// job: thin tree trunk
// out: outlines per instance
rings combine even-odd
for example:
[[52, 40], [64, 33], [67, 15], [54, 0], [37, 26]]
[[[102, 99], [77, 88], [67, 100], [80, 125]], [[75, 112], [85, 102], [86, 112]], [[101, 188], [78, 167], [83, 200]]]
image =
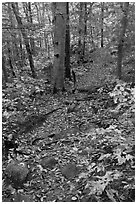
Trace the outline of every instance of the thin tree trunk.
[[104, 2], [102, 2], [101, 5], [101, 45], [102, 49], [104, 45], [103, 39], [103, 35], [104, 25], [103, 26], [104, 22]]
[[87, 33], [87, 3], [84, 3], [84, 32], [83, 36], [84, 34], [83, 39], [83, 45], [82, 54], [84, 60], [85, 54], [86, 41]]
[[13, 12], [14, 12], [18, 25], [18, 26], [21, 31], [23, 37], [27, 52], [28, 56], [28, 61], [29, 59], [30, 66], [32, 73], [32, 77], [35, 78], [36, 76], [34, 65], [34, 63], [32, 55], [30, 46], [25, 30], [23, 26], [23, 24], [21, 18], [18, 13], [15, 5], [16, 4], [18, 3], [12, 3]]
[[[30, 42], [32, 54], [36, 55], [35, 54], [35, 45], [34, 38], [33, 37], [34, 33], [32, 30], [31, 33]], [[28, 2], [28, 6], [30, 21], [31, 25], [33, 25], [33, 21], [31, 7], [31, 2]]]
[[[11, 34], [12, 42], [11, 40], [12, 44], [12, 48], [15, 48], [13, 49], [12, 50], [14, 54], [13, 57], [14, 62], [18, 62], [18, 63], [21, 67], [21, 61], [20, 56], [19, 49], [17, 41], [18, 36], [16, 31], [15, 33], [14, 30]], [[8, 3], [8, 13], [11, 27], [15, 27], [15, 19], [14, 21], [12, 10], [11, 5], [12, 4]]]
[[65, 77], [71, 80], [70, 64], [70, 34], [69, 19], [69, 4], [67, 1], [66, 5], [67, 3], [66, 8], [66, 12], [67, 16], [66, 21], [66, 33], [65, 48]]
[[5, 60], [5, 56], [2, 56], [2, 69], [4, 78], [4, 82], [3, 83], [5, 88], [6, 86], [7, 81], [8, 83], [8, 76], [6, 67], [5, 63], [6, 61]]
[[[93, 31], [94, 29], [92, 25], [89, 27], [91, 27], [90, 31], [90, 35], [89, 38], [90, 36], [89, 42], [90, 40], [91, 47], [90, 51], [92, 52], [93, 51], [95, 47], [94, 38]], [[90, 24], [92, 21], [92, 14], [93, 16], [92, 11], [92, 7], [94, 3], [93, 1], [91, 4], [90, 2], [89, 12], [89, 16], [90, 20], [89, 18]]]
[[[37, 20], [40, 25], [41, 23], [40, 18], [41, 20], [40, 15], [39, 8], [37, 4], [36, 2], [35, 5], [37, 12]], [[37, 39], [37, 44], [38, 42], [40, 49], [41, 47], [41, 39]]]
[[48, 36], [45, 30], [44, 32], [44, 39], [45, 51], [48, 52], [48, 43], [47, 40], [48, 42], [48, 37], [46, 36]]
[[83, 26], [82, 19], [83, 3], [83, 2], [78, 3], [80, 4], [79, 17], [79, 31], [77, 32], [79, 32], [78, 47], [78, 63], [80, 63], [82, 59], [82, 37], [83, 39], [82, 34], [83, 34], [82, 30]]
[[8, 55], [9, 59], [8, 60], [11, 71], [13, 77], [16, 77], [16, 75], [14, 71], [14, 66], [13, 68], [12, 60], [11, 51], [9, 45], [7, 46], [8, 48]]
[[20, 55], [21, 63], [21, 67], [23, 67], [25, 63], [25, 55], [22, 44], [22, 37], [20, 31], [19, 32], [19, 45]]
[[117, 67], [117, 74], [119, 79], [121, 79], [122, 72], [121, 71], [122, 65], [123, 49], [124, 39], [127, 26], [128, 21], [127, 17], [128, 13], [129, 2], [125, 2], [124, 4], [123, 2], [123, 18], [121, 20], [122, 28], [121, 33], [119, 38], [118, 47], [118, 52]]

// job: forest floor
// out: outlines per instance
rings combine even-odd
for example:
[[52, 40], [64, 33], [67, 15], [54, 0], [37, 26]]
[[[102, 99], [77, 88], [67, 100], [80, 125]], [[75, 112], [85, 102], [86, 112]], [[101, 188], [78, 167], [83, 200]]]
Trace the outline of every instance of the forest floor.
[[[10, 160], [15, 159], [26, 162], [30, 171], [30, 178], [18, 192], [16, 193], [13, 187], [5, 184], [5, 175], [3, 174], [3, 202], [9, 201], [14, 202], [18, 201], [48, 202], [46, 201], [55, 202], [131, 202], [135, 201], [135, 128], [135, 111], [134, 86], [132, 82], [129, 83], [117, 80], [114, 76], [108, 74], [107, 68], [106, 73], [102, 75], [102, 71], [96, 71], [100, 68], [87, 66], [84, 67], [75, 67], [77, 78], [77, 90], [73, 93], [61, 93], [53, 95], [48, 90], [41, 97], [39, 93], [33, 98], [28, 94], [30, 87], [30, 80], [26, 80], [24, 76], [24, 82], [16, 82], [3, 92], [3, 137], [10, 135], [14, 135], [18, 143], [18, 147], [15, 152], [11, 148], [6, 155], [3, 148], [3, 172]], [[43, 87], [43, 82], [34, 81], [35, 87], [39, 84]]]

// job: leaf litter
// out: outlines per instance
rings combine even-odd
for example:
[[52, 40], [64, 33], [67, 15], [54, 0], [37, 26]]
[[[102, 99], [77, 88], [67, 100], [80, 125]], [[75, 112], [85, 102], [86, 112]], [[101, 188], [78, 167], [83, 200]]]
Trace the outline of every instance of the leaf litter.
[[[23, 103], [21, 104], [9, 100], [8, 94], [12, 91], [12, 87], [4, 96], [4, 108], [3, 117], [5, 121], [3, 128], [3, 133], [5, 137], [9, 134], [15, 135], [18, 141], [19, 146], [16, 150], [11, 152], [7, 157], [15, 158], [20, 161], [26, 161], [31, 170], [31, 179], [25, 186], [21, 195], [12, 195], [9, 187], [3, 185], [3, 201], [10, 200], [22, 200], [21, 196], [29, 196], [24, 199], [32, 199], [36, 202], [45, 202], [49, 201], [64, 202], [62, 201], [79, 202], [93, 201], [100, 202], [108, 201], [115, 202], [134, 201], [135, 197], [135, 183], [134, 179], [135, 173], [135, 149], [134, 136], [135, 132], [134, 97], [134, 88], [130, 88], [130, 83], [123, 83], [120, 81], [111, 80], [105, 85], [98, 86], [94, 92], [90, 91], [82, 93], [81, 90], [74, 94], [68, 94], [57, 96], [53, 96], [49, 98], [45, 96], [34, 101], [25, 98], [27, 88], [23, 86], [24, 95], [22, 94]], [[4, 159], [3, 171], [9, 161]], [[19, 118], [18, 109], [22, 116]], [[23, 89], [19, 85], [18, 90]]]

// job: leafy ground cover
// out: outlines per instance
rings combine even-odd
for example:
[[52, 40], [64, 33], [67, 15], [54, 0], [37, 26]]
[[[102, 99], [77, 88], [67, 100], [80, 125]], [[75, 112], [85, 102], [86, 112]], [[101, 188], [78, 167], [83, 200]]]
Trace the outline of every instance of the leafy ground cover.
[[[77, 89], [74, 94], [68, 93], [53, 95], [50, 92], [50, 86], [44, 79], [34, 80], [27, 76], [21, 78], [8, 85], [8, 88], [3, 90], [3, 201], [33, 201], [47, 202], [45, 201], [68, 202], [130, 202], [135, 201], [135, 183], [134, 179], [135, 173], [135, 145], [134, 141], [135, 127], [134, 83], [120, 81], [111, 76], [98, 80], [93, 71], [89, 71], [88, 65], [85, 69], [76, 68], [77, 80]], [[21, 162], [26, 162], [30, 173], [30, 177], [26, 183], [16, 192], [12, 184], [6, 183], [5, 169], [10, 161], [15, 159]]]

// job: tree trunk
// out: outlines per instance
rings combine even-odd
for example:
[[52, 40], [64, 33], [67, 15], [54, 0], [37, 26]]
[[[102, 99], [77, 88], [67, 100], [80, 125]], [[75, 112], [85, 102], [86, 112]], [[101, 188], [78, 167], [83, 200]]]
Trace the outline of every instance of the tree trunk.
[[44, 45], [46, 46], [44, 46], [46, 54], [46, 56], [50, 58], [48, 46], [48, 35], [46, 31], [44, 31]]
[[[30, 42], [32, 54], [36, 55], [35, 54], [35, 45], [34, 38], [33, 37], [34, 33], [32, 30], [31, 33]], [[28, 4], [29, 16], [31, 25], [33, 25], [33, 21], [31, 7], [31, 2], [28, 2]]]
[[21, 31], [23, 37], [27, 52], [28, 56], [28, 61], [29, 59], [30, 66], [32, 73], [32, 77], [35, 78], [36, 78], [35, 68], [34, 67], [34, 63], [31, 50], [29, 42], [24, 28], [23, 25], [21, 18], [18, 13], [15, 5], [18, 3], [12, 3], [13, 12], [14, 12], [18, 25], [18, 26]]
[[21, 62], [21, 66], [22, 68], [25, 64], [25, 54], [23, 48], [22, 41], [22, 37], [20, 31], [19, 33], [19, 44], [20, 56]]
[[[31, 4], [29, 1], [28, 3], [26, 2], [21, 3], [23, 4], [24, 13], [25, 13], [28, 24], [32, 27], [33, 23], [32, 13], [31, 8]], [[33, 32], [30, 27], [30, 29], [29, 29], [28, 27], [28, 34], [30, 37], [29, 41], [30, 39], [30, 45], [32, 54], [35, 55], [35, 45], [33, 37]]]
[[124, 4], [123, 2], [123, 18], [121, 20], [122, 29], [121, 32], [119, 39], [118, 46], [118, 52], [117, 67], [117, 74], [119, 79], [121, 79], [122, 72], [121, 71], [122, 65], [123, 49], [124, 39], [127, 26], [128, 21], [127, 14], [128, 16], [128, 12], [129, 2], [125, 2]]
[[65, 77], [71, 80], [70, 64], [70, 35], [69, 20], [69, 4], [67, 1], [66, 6], [66, 12], [67, 16], [66, 21], [66, 33], [65, 48]]
[[[12, 40], [11, 43], [12, 41], [12, 45], [11, 47], [13, 48], [12, 51], [14, 53], [13, 56], [14, 64], [16, 61], [18, 65], [21, 66], [21, 62], [19, 50], [18, 43], [18, 37], [17, 32], [13, 31], [11, 35]], [[12, 4], [8, 3], [8, 13], [11, 27], [15, 27], [15, 21], [13, 17], [13, 13], [12, 10], [11, 5]]]
[[16, 77], [16, 75], [14, 71], [14, 66], [13, 68], [12, 60], [11, 51], [9, 45], [7, 45], [8, 49], [7, 47], [8, 51], [8, 57], [9, 57], [8, 61], [11, 71], [13, 77]]
[[[35, 3], [35, 5], [37, 12], [37, 20], [39, 24], [42, 24], [41, 20], [41, 16], [40, 9], [38, 6], [38, 3]], [[42, 47], [41, 37], [40, 37], [37, 39], [37, 43], [40, 48]]]
[[104, 24], [103, 26], [104, 22], [104, 2], [101, 2], [101, 46], [103, 49], [103, 34]]
[[8, 76], [5, 64], [5, 56], [2, 56], [2, 68], [4, 79], [3, 84], [5, 88], [6, 86], [7, 81], [8, 83]]
[[84, 28], [83, 39], [83, 43], [82, 54], [84, 60], [85, 54], [86, 40], [87, 34], [87, 3], [84, 3]]
[[[89, 38], [90, 44], [91, 46], [89, 47], [91, 47], [89, 51], [91, 51], [91, 53], [94, 49], [95, 48], [94, 37], [93, 33], [94, 29], [92, 25], [90, 26], [91, 28], [90, 29], [90, 33]], [[92, 8], [94, 4], [94, 2], [92, 2], [91, 4], [90, 2], [89, 13], [89, 20], [90, 24], [92, 21], [92, 17], [93, 13], [92, 12]]]
[[65, 67], [64, 69], [65, 57], [65, 46], [66, 28], [66, 3], [64, 2], [56, 2], [52, 4], [54, 19], [53, 17], [54, 29], [54, 56], [53, 73], [53, 93], [55, 93], [59, 91], [59, 90], [64, 91], [64, 75]]
[[82, 20], [83, 14], [82, 16], [83, 8], [83, 2], [80, 2], [79, 18], [79, 31], [77, 32], [79, 32], [78, 47], [78, 63], [80, 63], [82, 59], [82, 37], [83, 39], [82, 35], [83, 31], [82, 33], [83, 24]]

